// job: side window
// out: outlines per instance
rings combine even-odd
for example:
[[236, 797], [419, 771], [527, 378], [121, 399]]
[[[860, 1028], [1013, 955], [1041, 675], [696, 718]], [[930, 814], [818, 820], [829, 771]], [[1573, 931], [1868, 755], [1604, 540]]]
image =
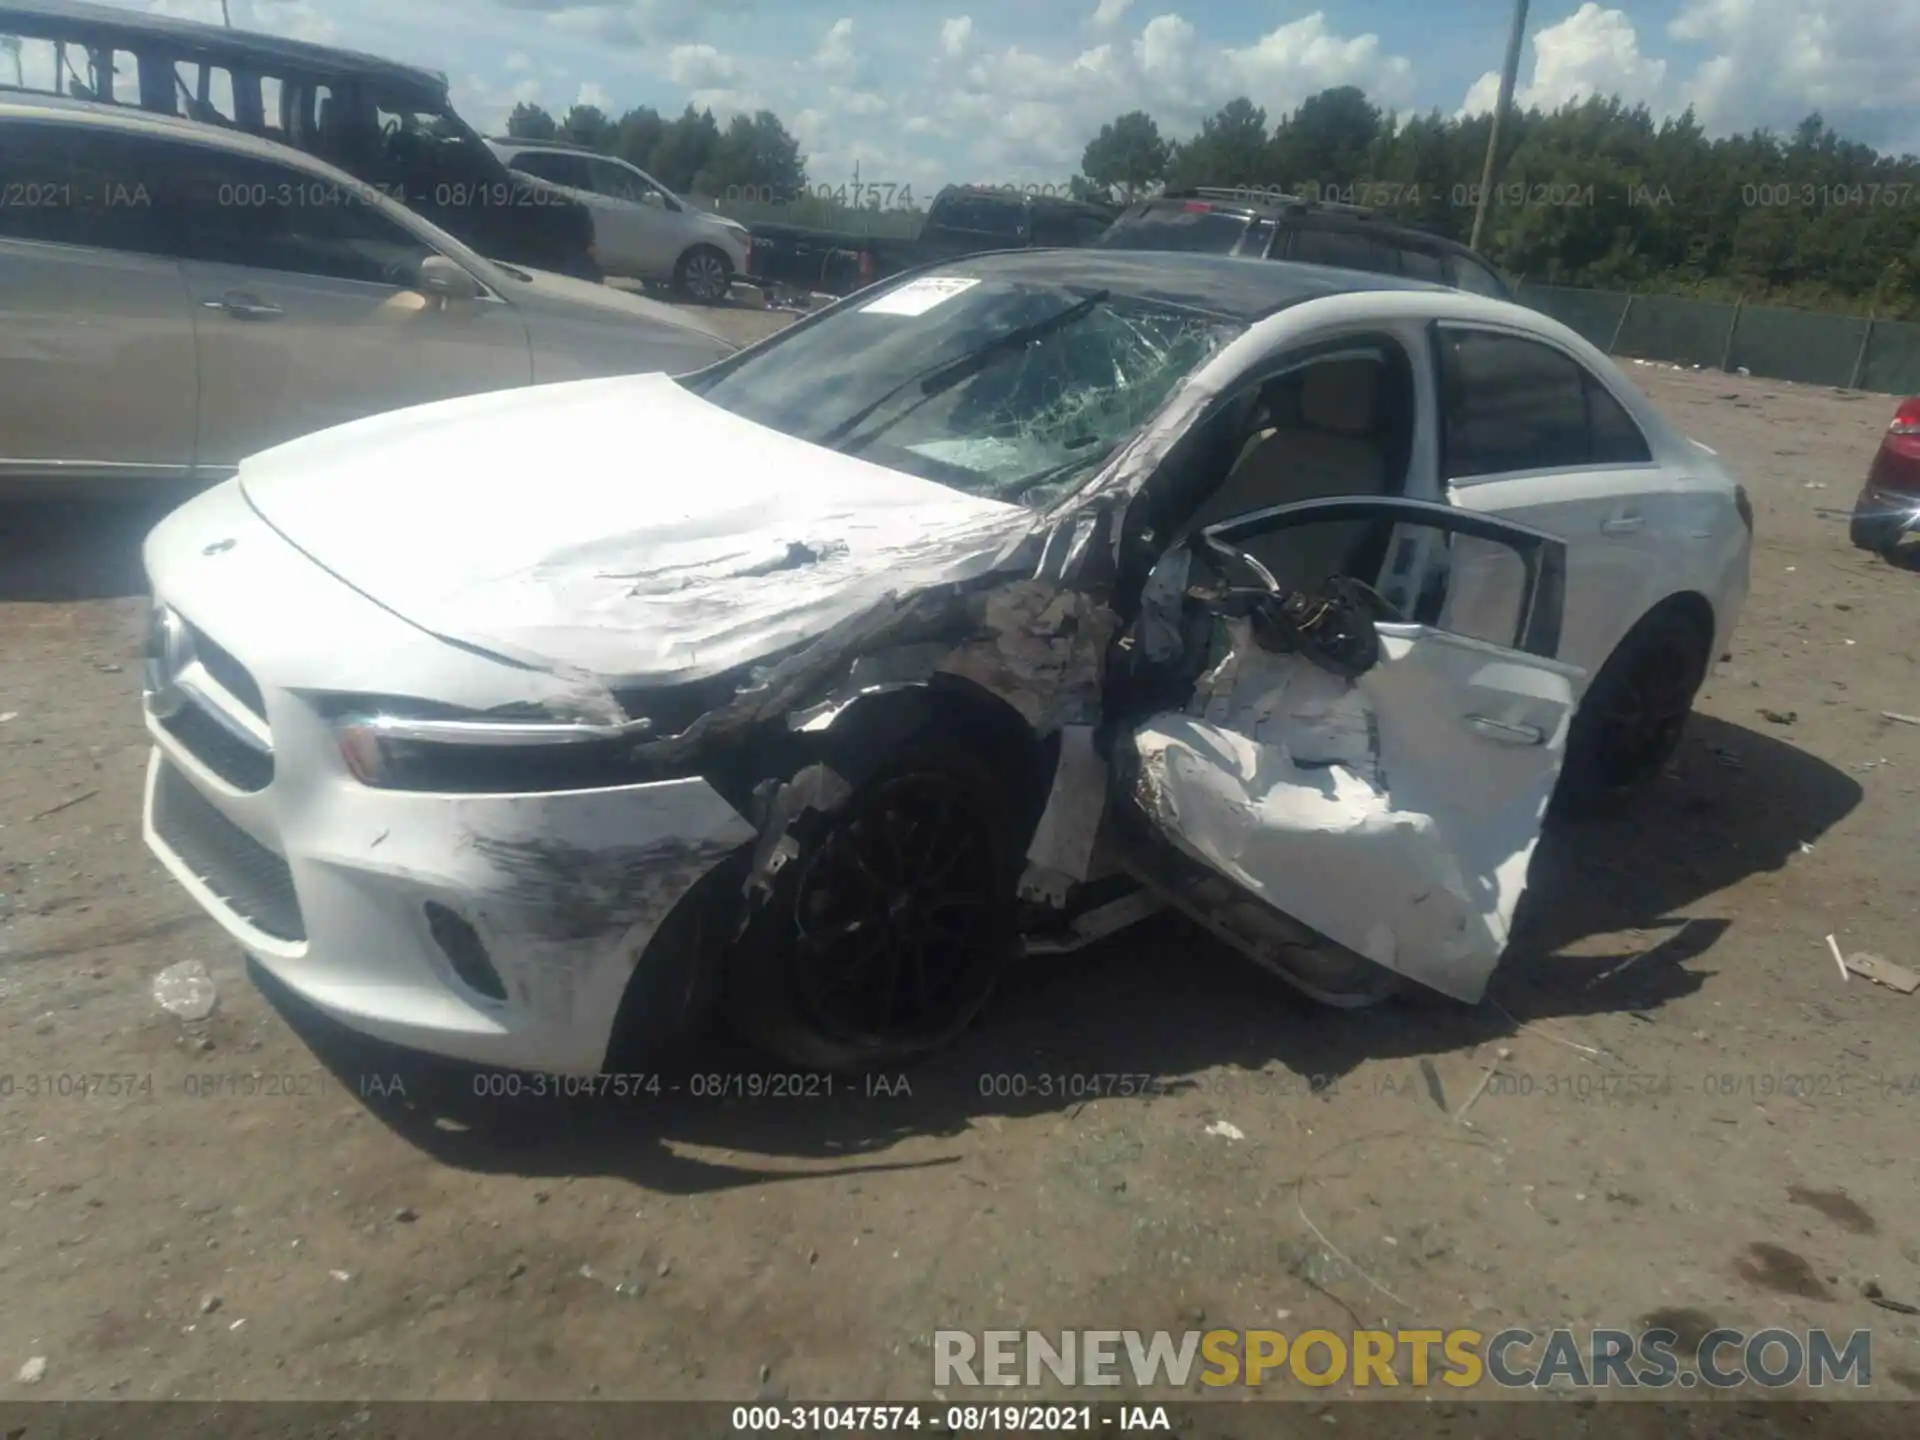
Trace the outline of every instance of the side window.
[[590, 173], [584, 156], [555, 152], [534, 152], [520, 155], [510, 162], [512, 168], [556, 184], [589, 191], [592, 187]]
[[187, 259], [400, 288], [412, 285], [420, 263], [434, 251], [368, 203], [295, 169], [200, 147], [170, 146], [160, 182], [164, 204], [176, 214]]
[[1445, 478], [1454, 479], [1553, 468], [1645, 462], [1651, 455], [1637, 426], [1594, 376], [1570, 356], [1547, 345], [1521, 337], [1485, 331], [1441, 329], [1439, 339], [1443, 418], [1443, 465]]
[[0, 176], [5, 176], [6, 204], [0, 204], [0, 237], [159, 255], [173, 253], [172, 237], [150, 186], [157, 143], [109, 130], [32, 123], [0, 122]]
[[1598, 465], [1619, 465], [1649, 463], [1652, 458], [1650, 448], [1640, 427], [1600, 381], [1588, 371], [1585, 376], [1592, 445], [1592, 461]]
[[1457, 288], [1471, 293], [1499, 299], [1508, 299], [1506, 288], [1496, 275], [1486, 267], [1465, 256], [1456, 255], [1449, 257], [1450, 284]]
[[983, 196], [961, 196], [953, 199], [941, 208], [937, 223], [948, 228], [971, 231], [1012, 239], [1018, 237], [1021, 229], [1021, 206]]
[[1308, 226], [1295, 231], [1287, 257], [1293, 261], [1372, 272], [1399, 273], [1400, 265], [1397, 250], [1376, 237], [1351, 231]]
[[1244, 257], [1265, 258], [1276, 228], [1274, 222], [1268, 219], [1256, 219], [1249, 227], [1239, 245], [1233, 253]]
[[[1390, 512], [1256, 521], [1236, 535], [1230, 529], [1220, 537], [1231, 550], [1255, 559], [1284, 589], [1324, 596], [1337, 578], [1356, 579], [1373, 588], [1391, 608], [1394, 618], [1505, 648], [1523, 648], [1536, 584], [1528, 550], [1513, 540], [1477, 532], [1480, 528]], [[1238, 573], [1245, 567], [1202, 546], [1190, 577], [1204, 586], [1222, 581], [1247, 585], [1255, 577]]]
[[1077, 246], [1088, 246], [1098, 240], [1110, 227], [1112, 222], [1106, 216], [1094, 214], [1077, 216], [1073, 222], [1073, 235], [1070, 243]]
[[285, 96], [286, 91], [280, 78], [275, 76], [263, 76], [259, 81], [264, 130], [269, 137], [281, 140], [286, 139], [287, 121]]
[[1441, 257], [1435, 253], [1415, 248], [1405, 248], [1401, 250], [1401, 270], [1408, 278], [1443, 285], [1448, 283]]
[[238, 124], [232, 75], [226, 68], [181, 60], [175, 66], [180, 102], [179, 114], [202, 123], [231, 126]]
[[642, 203], [651, 188], [637, 175], [624, 167], [602, 159], [589, 158], [586, 162], [590, 189], [600, 195], [635, 203]]

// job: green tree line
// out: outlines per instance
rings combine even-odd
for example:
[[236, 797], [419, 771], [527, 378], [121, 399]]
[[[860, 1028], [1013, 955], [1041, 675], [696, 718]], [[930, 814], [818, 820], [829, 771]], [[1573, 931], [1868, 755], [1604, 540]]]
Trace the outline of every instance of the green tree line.
[[771, 111], [734, 115], [723, 130], [709, 109], [696, 110], [690, 104], [679, 117], [667, 118], [651, 107], [636, 107], [614, 120], [596, 105], [574, 105], [558, 120], [540, 106], [518, 103], [507, 120], [507, 133], [515, 139], [564, 140], [618, 156], [646, 171], [670, 190], [693, 195], [720, 196], [749, 188], [784, 197], [799, 192], [806, 184], [806, 158], [780, 120]]
[[[1616, 98], [1594, 98], [1548, 111], [1532, 108], [1509, 115], [1481, 249], [1510, 275], [1529, 283], [1689, 294], [1920, 319], [1920, 157], [1888, 155], [1839, 135], [1817, 114], [1784, 135], [1765, 131], [1708, 139], [1692, 112], [1661, 120]], [[1166, 137], [1148, 114], [1136, 110], [1102, 126], [1086, 147], [1072, 192], [1122, 201], [1166, 187], [1246, 186], [1360, 204], [1463, 241], [1470, 236], [1491, 117], [1394, 116], [1351, 85], [1321, 91], [1276, 121], [1245, 97], [1231, 100], [1184, 140]], [[806, 156], [775, 114], [734, 115], [723, 128], [709, 110], [687, 109], [676, 118], [639, 106], [614, 119], [595, 106], [574, 106], [560, 118], [522, 103], [508, 120], [509, 133], [526, 138], [563, 138], [626, 158], [676, 191], [699, 195], [757, 192], [793, 196], [807, 185]]]
[[[1691, 294], [1920, 318], [1920, 157], [1887, 155], [1839, 135], [1816, 113], [1786, 135], [1762, 131], [1708, 140], [1691, 111], [1663, 121], [1616, 98], [1594, 98], [1549, 111], [1510, 112], [1480, 248], [1509, 274], [1527, 282]], [[1382, 111], [1354, 86], [1319, 92], [1275, 123], [1247, 98], [1233, 99], [1183, 142], [1167, 139], [1145, 112], [1131, 112], [1104, 126], [1086, 147], [1077, 189], [1113, 191], [1121, 198], [1163, 186], [1256, 186], [1323, 199], [1363, 204], [1463, 241], [1469, 238], [1492, 119], [1426, 115], [1403, 119]]]

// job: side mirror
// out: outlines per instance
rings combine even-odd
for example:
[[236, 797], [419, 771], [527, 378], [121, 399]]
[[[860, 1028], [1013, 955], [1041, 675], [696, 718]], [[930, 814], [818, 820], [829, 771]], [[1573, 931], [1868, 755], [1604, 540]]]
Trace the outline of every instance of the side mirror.
[[425, 294], [446, 299], [476, 299], [485, 293], [479, 281], [453, 260], [443, 255], [431, 254], [421, 261], [417, 276], [417, 288]]
[[642, 203], [652, 208], [664, 210], [668, 208], [665, 196], [657, 190], [647, 190], [642, 197]]

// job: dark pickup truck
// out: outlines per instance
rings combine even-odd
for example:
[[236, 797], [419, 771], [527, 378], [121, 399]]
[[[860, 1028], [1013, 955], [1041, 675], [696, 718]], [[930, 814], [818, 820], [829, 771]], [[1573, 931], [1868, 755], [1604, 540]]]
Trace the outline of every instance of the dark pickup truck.
[[985, 251], [1035, 247], [1084, 247], [1094, 243], [1118, 215], [1118, 208], [1066, 198], [979, 187], [949, 186], [937, 194], [917, 235], [909, 240], [757, 221], [752, 223], [752, 281], [773, 289], [845, 295], [885, 277], [924, 264]]

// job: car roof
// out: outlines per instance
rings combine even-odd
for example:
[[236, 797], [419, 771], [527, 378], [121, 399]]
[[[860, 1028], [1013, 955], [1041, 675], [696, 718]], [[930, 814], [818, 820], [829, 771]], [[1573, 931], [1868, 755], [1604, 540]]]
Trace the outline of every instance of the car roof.
[[1197, 202], [1209, 204], [1215, 211], [1249, 219], [1304, 220], [1331, 228], [1350, 229], [1392, 240], [1405, 239], [1483, 260], [1474, 250], [1455, 239], [1384, 215], [1368, 207], [1333, 203], [1287, 195], [1264, 196], [1247, 190], [1198, 188], [1164, 193], [1136, 202], [1136, 209], [1181, 206]]
[[1035, 207], [1071, 211], [1112, 218], [1120, 213], [1122, 207], [1096, 201], [1079, 199], [1072, 196], [1037, 194], [1019, 190], [977, 185], [947, 185], [936, 195], [935, 199], [959, 197], [993, 200], [1011, 204], [1021, 204]]
[[484, 138], [489, 145], [518, 150], [549, 150], [615, 159], [620, 157], [611, 156], [589, 145], [560, 139], [540, 139], [506, 136], [488, 136]]
[[446, 92], [446, 77], [431, 70], [364, 53], [251, 31], [77, 0], [0, 0], [0, 32], [31, 38], [60, 39], [81, 43], [93, 37], [116, 48], [137, 49], [141, 40], [160, 43], [183, 59], [214, 61], [243, 57], [256, 62], [276, 63], [302, 73], [358, 74]]
[[1199, 310], [1248, 324], [1294, 304], [1331, 295], [1373, 291], [1422, 292], [1450, 296], [1456, 293], [1447, 287], [1390, 275], [1287, 262], [1196, 253], [1111, 250], [1091, 248], [1031, 248], [989, 252], [925, 267], [920, 273], [938, 273], [1015, 282], [1069, 284], [1079, 290], [1104, 289], [1141, 299]]

